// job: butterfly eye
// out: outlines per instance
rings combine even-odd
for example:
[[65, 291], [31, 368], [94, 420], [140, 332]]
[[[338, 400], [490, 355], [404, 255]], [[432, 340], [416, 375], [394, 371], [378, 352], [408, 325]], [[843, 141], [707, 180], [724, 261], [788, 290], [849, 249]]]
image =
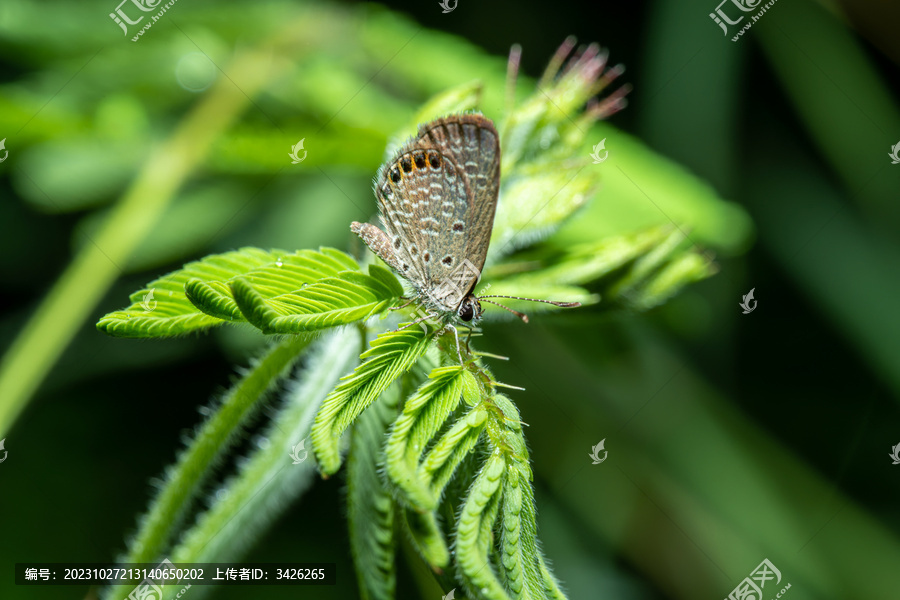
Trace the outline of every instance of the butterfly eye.
[[439, 154], [434, 152], [428, 154], [428, 161], [431, 168], [436, 169], [440, 168], [441, 164], [441, 158]]
[[392, 182], [397, 183], [401, 180], [401, 177], [399, 169], [395, 166], [390, 170], [389, 176]]
[[404, 156], [399, 163], [401, 167], [405, 173], [410, 173], [412, 169], [412, 164], [409, 156]]
[[469, 299], [465, 299], [461, 305], [458, 311], [458, 315], [461, 320], [465, 322], [468, 322], [472, 320], [475, 314], [474, 309]]
[[419, 153], [414, 156], [414, 161], [417, 169], [421, 169], [425, 167], [425, 156], [423, 153]]

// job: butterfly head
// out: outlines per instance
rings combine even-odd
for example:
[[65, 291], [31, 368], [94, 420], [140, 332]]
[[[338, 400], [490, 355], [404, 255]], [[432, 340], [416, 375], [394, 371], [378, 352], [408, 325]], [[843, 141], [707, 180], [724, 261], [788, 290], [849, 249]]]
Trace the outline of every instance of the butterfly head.
[[457, 315], [460, 320], [467, 323], [480, 320], [483, 313], [483, 309], [478, 298], [471, 294], [466, 295], [457, 309]]

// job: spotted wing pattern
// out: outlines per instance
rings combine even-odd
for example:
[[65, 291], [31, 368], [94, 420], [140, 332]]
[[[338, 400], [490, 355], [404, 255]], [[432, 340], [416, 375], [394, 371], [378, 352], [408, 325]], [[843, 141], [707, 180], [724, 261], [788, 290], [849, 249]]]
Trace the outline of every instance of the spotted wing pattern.
[[453, 231], [466, 239], [465, 256], [480, 272], [483, 268], [492, 232], [500, 181], [500, 157], [499, 136], [492, 121], [478, 114], [469, 114], [442, 118], [420, 127], [419, 145], [423, 147], [434, 147], [449, 157], [463, 176], [466, 187], [467, 210], [464, 231]]
[[353, 224], [352, 229], [361, 236], [368, 246], [407, 279], [434, 304], [447, 311], [455, 311], [465, 295], [471, 291], [480, 276], [490, 240], [498, 192], [500, 156], [498, 135], [491, 121], [476, 113], [442, 118], [421, 126], [417, 137], [400, 149], [396, 156], [383, 167], [375, 186], [384, 232], [371, 225]]

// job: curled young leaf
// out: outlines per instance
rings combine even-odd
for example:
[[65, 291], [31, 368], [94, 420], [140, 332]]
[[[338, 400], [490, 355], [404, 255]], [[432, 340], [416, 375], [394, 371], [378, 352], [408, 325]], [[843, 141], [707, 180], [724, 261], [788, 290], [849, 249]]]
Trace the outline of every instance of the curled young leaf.
[[312, 431], [312, 439], [316, 456], [323, 474], [330, 475], [339, 469], [341, 462], [339, 447], [340, 437], [353, 421], [425, 352], [431, 339], [419, 329], [410, 328], [400, 331], [385, 332], [372, 341], [369, 349], [361, 355], [362, 363], [336, 387], [323, 403], [316, 417]]
[[386, 473], [400, 491], [406, 501], [421, 512], [435, 509], [437, 502], [430, 488], [428, 480], [421, 478], [418, 472], [419, 461], [434, 436], [457, 407], [462, 396], [464, 387], [477, 386], [473, 375], [461, 365], [436, 368], [429, 374], [429, 378], [404, 405], [402, 413], [394, 423], [386, 447]]
[[484, 465], [472, 484], [460, 512], [456, 535], [456, 558], [461, 577], [476, 598], [483, 598], [487, 600], [511, 600], [496, 574], [492, 565], [493, 527], [501, 502], [503, 480], [506, 468], [506, 462], [503, 454], [496, 450]]

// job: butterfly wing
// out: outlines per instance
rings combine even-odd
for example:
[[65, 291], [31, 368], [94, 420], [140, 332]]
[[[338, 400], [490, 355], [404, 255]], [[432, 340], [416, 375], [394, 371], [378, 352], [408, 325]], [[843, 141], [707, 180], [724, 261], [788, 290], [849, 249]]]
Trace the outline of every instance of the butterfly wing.
[[424, 148], [433, 147], [450, 159], [462, 175], [466, 188], [466, 200], [465, 231], [457, 233], [467, 239], [463, 254], [480, 272], [483, 268], [491, 236], [498, 197], [500, 177], [500, 157], [499, 136], [492, 121], [479, 114], [464, 114], [441, 118], [420, 127], [417, 145]]
[[484, 264], [493, 224], [499, 178], [499, 139], [493, 124], [481, 115], [454, 115], [421, 126], [418, 137], [406, 144], [380, 172], [375, 191], [395, 268], [443, 311], [456, 311], [463, 298], [477, 282]]
[[447, 214], [461, 216], [465, 211], [465, 201], [458, 209], [451, 209], [452, 198], [465, 198], [466, 193], [463, 181], [452, 164], [445, 162], [441, 154], [435, 150], [427, 151], [415, 148], [403, 148], [392, 161], [386, 164], [376, 184], [376, 194], [379, 200], [380, 216], [392, 250], [398, 272], [409, 280], [421, 291], [426, 292], [432, 287], [435, 274], [433, 267], [438, 261], [444, 258], [441, 226], [442, 204], [449, 202], [443, 208]]

